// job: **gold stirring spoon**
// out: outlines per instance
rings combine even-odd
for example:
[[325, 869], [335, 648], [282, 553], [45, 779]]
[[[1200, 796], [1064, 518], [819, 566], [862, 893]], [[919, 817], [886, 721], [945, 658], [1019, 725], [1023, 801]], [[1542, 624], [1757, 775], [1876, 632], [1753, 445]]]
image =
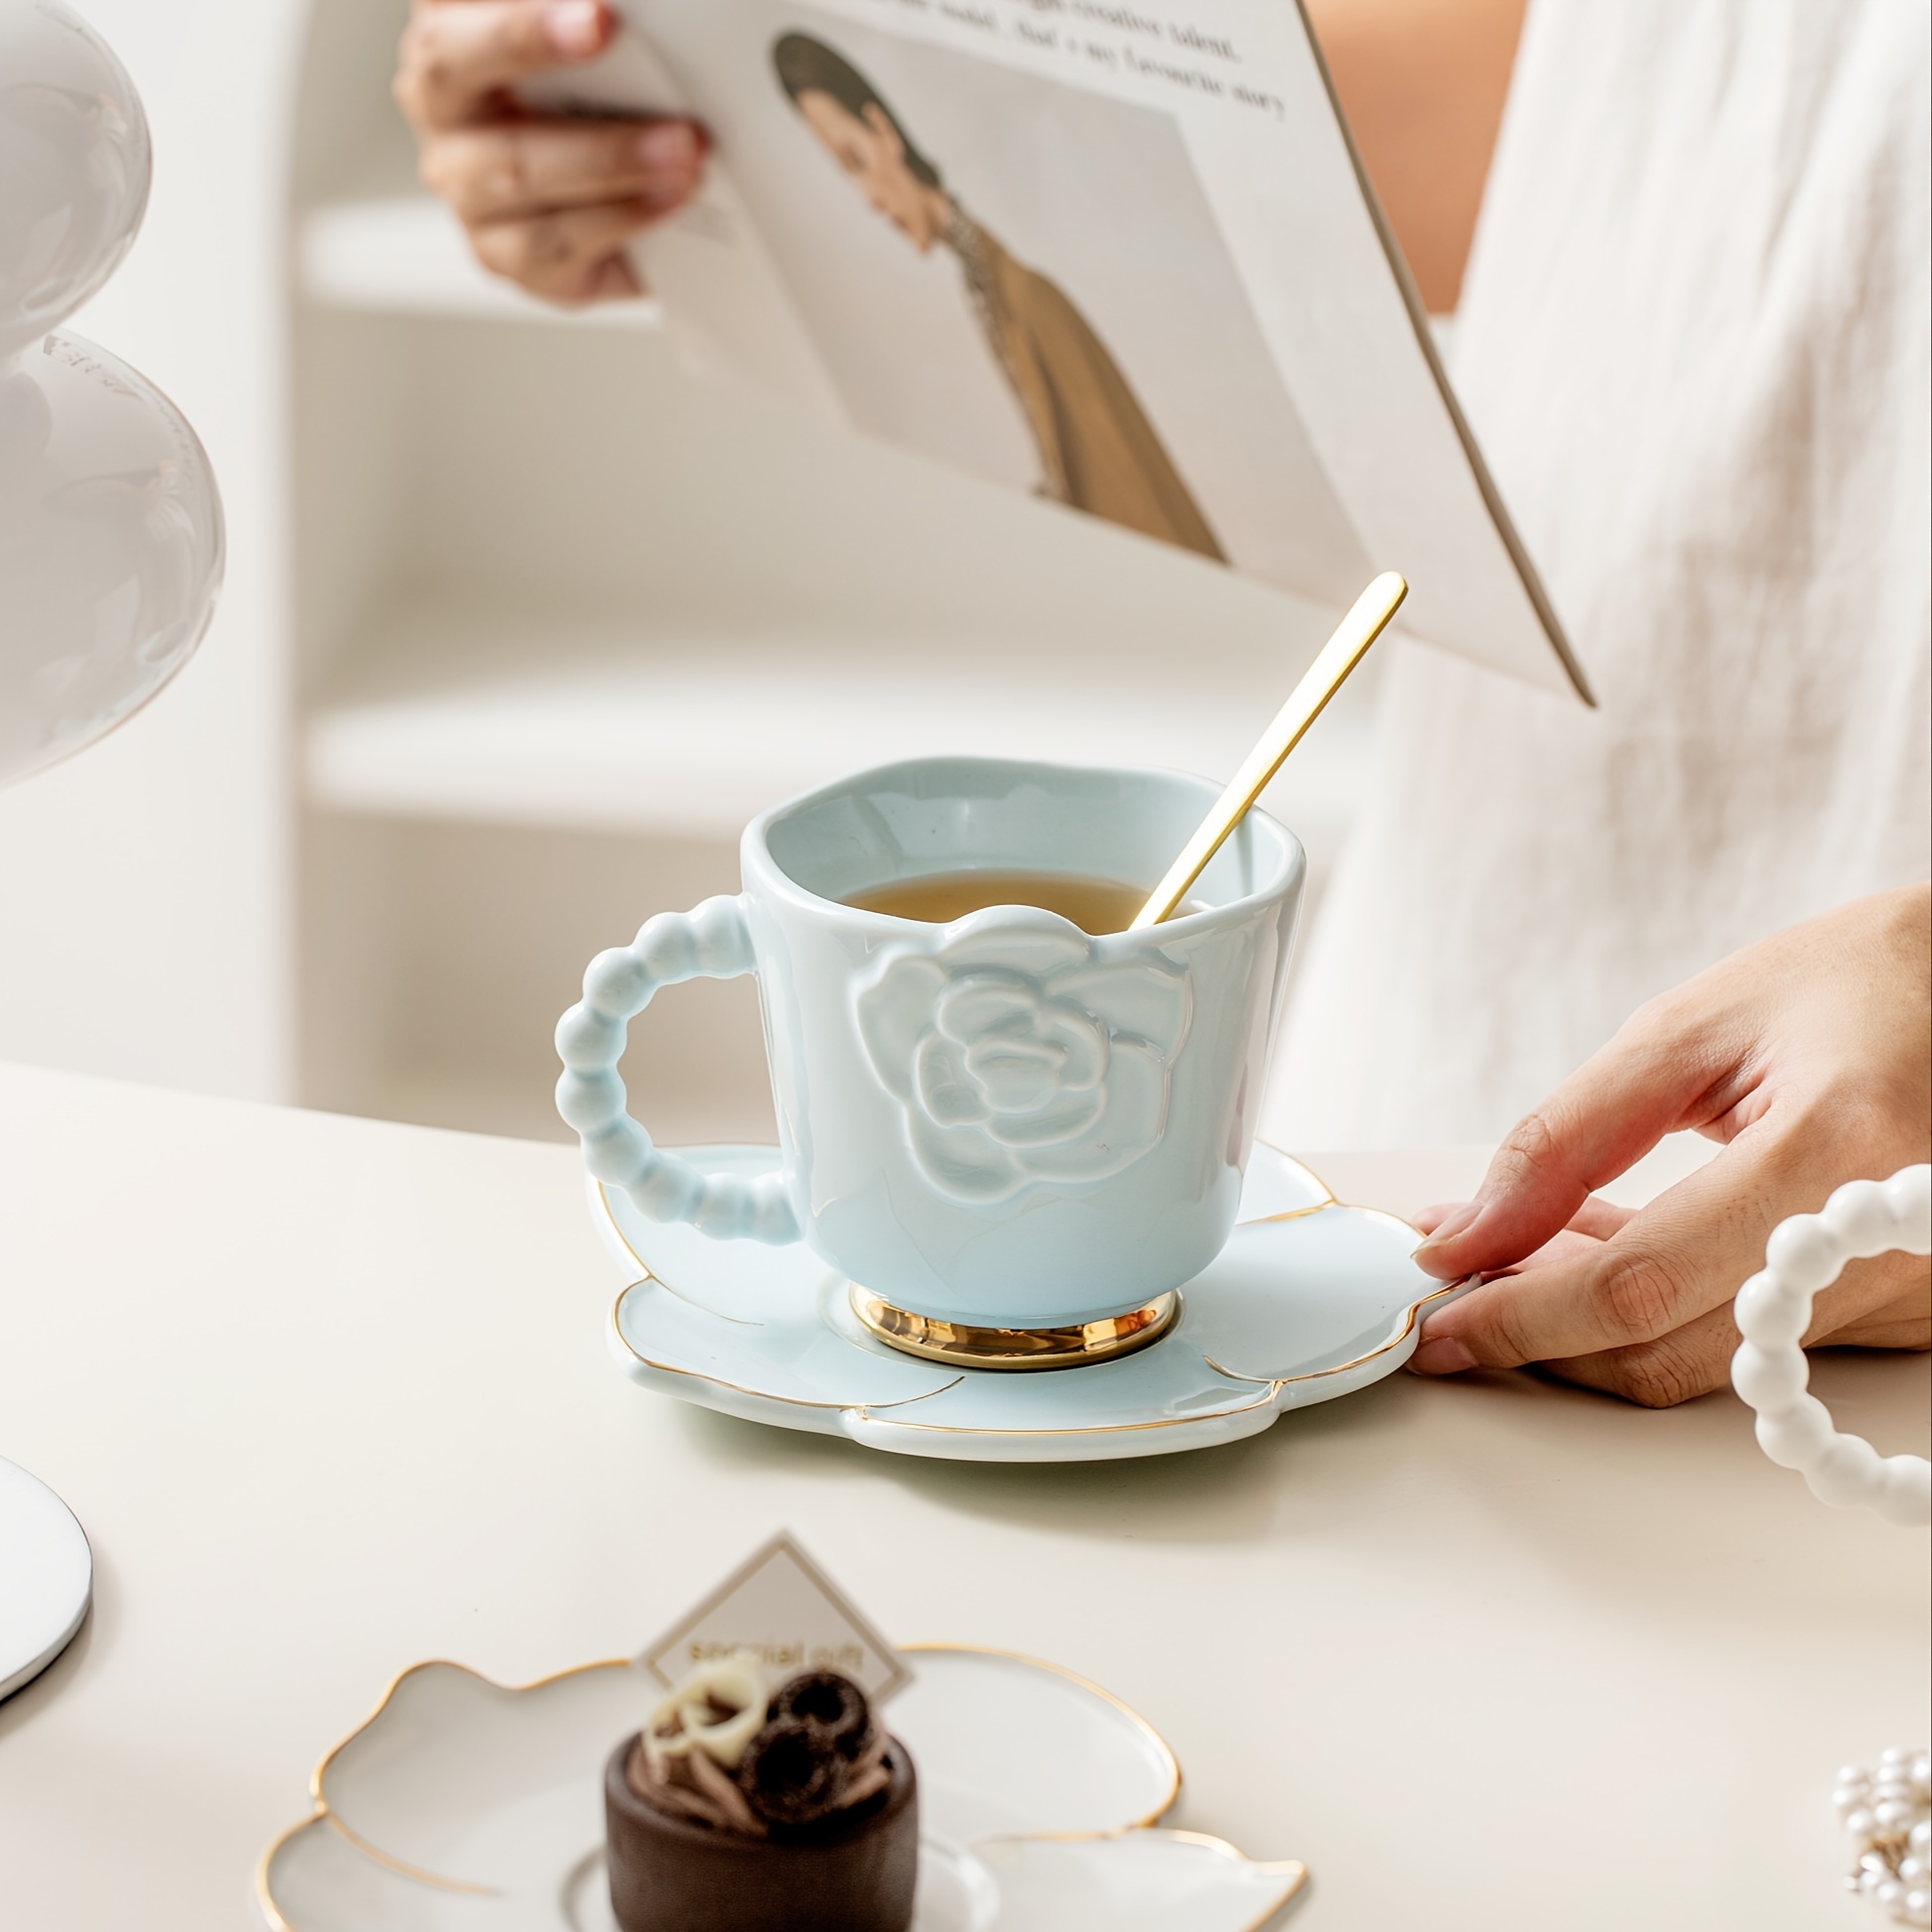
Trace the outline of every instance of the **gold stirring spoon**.
[[1332, 699], [1393, 617], [1409, 589], [1403, 577], [1392, 572], [1377, 576], [1351, 607], [1216, 803], [1129, 926], [1129, 932], [1145, 929], [1167, 920], [1183, 902], [1187, 892]]

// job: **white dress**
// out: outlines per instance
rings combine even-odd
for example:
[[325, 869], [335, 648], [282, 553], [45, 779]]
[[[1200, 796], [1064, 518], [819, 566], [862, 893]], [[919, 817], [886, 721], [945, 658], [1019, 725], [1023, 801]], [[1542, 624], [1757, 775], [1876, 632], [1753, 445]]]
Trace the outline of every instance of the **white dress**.
[[1378, 783], [1307, 946], [1272, 1075], [1262, 1130], [1302, 1148], [1492, 1140], [1610, 1036], [1635, 1005], [1757, 937], [1862, 894], [1926, 877], [1931, 860], [1928, 382], [1929, 9], [1912, 0], [1533, 0], [1452, 342], [1452, 373], [1478, 438], [1602, 701], [1590, 711], [1415, 644], [1398, 644], [1384, 692]]

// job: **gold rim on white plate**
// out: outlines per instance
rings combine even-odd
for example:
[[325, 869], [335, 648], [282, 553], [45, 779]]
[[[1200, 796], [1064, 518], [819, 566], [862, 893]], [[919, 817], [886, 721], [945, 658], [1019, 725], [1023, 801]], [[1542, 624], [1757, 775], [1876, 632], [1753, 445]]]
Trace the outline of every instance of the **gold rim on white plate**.
[[276, 1854], [294, 1837], [324, 1821], [360, 1853], [386, 1868], [438, 1889], [481, 1898], [503, 1895], [497, 1888], [451, 1878], [411, 1866], [367, 1843], [343, 1822], [322, 1796], [323, 1781], [333, 1760], [379, 1719], [405, 1681], [423, 1670], [447, 1668], [470, 1677], [491, 1690], [519, 1695], [540, 1690], [554, 1683], [598, 1670], [634, 1667], [631, 1658], [602, 1659], [558, 1671], [523, 1684], [505, 1685], [453, 1659], [432, 1658], [415, 1662], [395, 1672], [366, 1717], [322, 1752], [310, 1775], [310, 1790], [313, 1806], [311, 1814], [277, 1835], [258, 1860], [255, 1875], [256, 1896], [273, 1932], [301, 1932], [281, 1912], [269, 1888], [269, 1871]]
[[1167, 1776], [1167, 1790], [1157, 1805], [1140, 1818], [1099, 1832], [1067, 1834], [1007, 1834], [1003, 1837], [1082, 1840], [1109, 1839], [1152, 1827], [1173, 1808], [1179, 1797], [1183, 1781], [1179, 1758], [1159, 1732], [1130, 1705], [1095, 1681], [1075, 1671], [1025, 1653], [995, 1646], [926, 1641], [897, 1646], [902, 1652], [989, 1656], [1048, 1672], [1093, 1695], [1127, 1719], [1154, 1748]]
[[1285, 1879], [1283, 1887], [1239, 1932], [1259, 1932], [1307, 1881], [1310, 1870], [1304, 1862], [1296, 1860], [1263, 1861], [1251, 1859], [1227, 1840], [1190, 1829], [1159, 1827], [1096, 1835], [997, 1834], [975, 1841], [976, 1845], [1049, 1843], [1054, 1842], [1115, 1842], [1136, 1837], [1194, 1845], [1210, 1851], [1235, 1865], [1268, 1877]]
[[[335, 1758], [378, 1721], [404, 1682], [423, 1670], [445, 1668], [456, 1671], [492, 1690], [520, 1696], [592, 1671], [635, 1668], [632, 1658], [602, 1659], [554, 1672], [522, 1684], [506, 1685], [452, 1659], [434, 1658], [417, 1661], [395, 1673], [366, 1717], [322, 1752], [310, 1776], [311, 1814], [278, 1834], [259, 1858], [254, 1875], [257, 1901], [272, 1932], [302, 1932], [282, 1912], [270, 1888], [270, 1872], [276, 1855], [295, 1837], [322, 1822], [340, 1834], [356, 1851], [389, 1870], [439, 1890], [476, 1897], [502, 1897], [497, 1888], [449, 1877], [409, 1865], [365, 1841], [342, 1821], [323, 1796], [324, 1779]], [[1147, 1720], [1117, 1696], [1078, 1672], [1023, 1653], [997, 1647], [926, 1641], [895, 1646], [904, 1653], [989, 1656], [1048, 1672], [1093, 1695], [1128, 1720], [1155, 1751], [1167, 1780], [1167, 1789], [1156, 1807], [1139, 1818], [1103, 1831], [1066, 1834], [1000, 1834], [1007, 1841], [1101, 1842], [1122, 1838], [1153, 1827], [1177, 1802], [1182, 1782], [1181, 1766], [1171, 1746]], [[1244, 1864], [1255, 1864], [1229, 1845], [1226, 1852]]]

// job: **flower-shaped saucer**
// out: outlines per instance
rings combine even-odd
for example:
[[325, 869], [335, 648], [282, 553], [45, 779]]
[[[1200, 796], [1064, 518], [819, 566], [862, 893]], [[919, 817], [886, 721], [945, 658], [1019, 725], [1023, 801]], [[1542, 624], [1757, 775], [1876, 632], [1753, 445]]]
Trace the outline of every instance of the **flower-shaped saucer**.
[[[269, 1846], [257, 1868], [257, 1901], [275, 1932], [616, 1932], [603, 1871], [601, 1772], [607, 1755], [662, 1693], [641, 1664], [621, 1660], [584, 1666], [518, 1690], [498, 1686], [451, 1662], [424, 1663], [400, 1674], [367, 1722], [323, 1757], [312, 1778], [313, 1815]], [[914, 1932], [1247, 1932], [1268, 1922], [1307, 1876], [1298, 1862], [1255, 1864], [1218, 1838], [1152, 1828], [1177, 1797], [1181, 1773], [1171, 1750], [1143, 1720], [1097, 1687], [1049, 1665], [995, 1651], [913, 1645], [914, 1682], [891, 1704], [888, 1723], [910, 1747], [920, 1773], [921, 1861]]]
[[[1182, 1311], [1162, 1339], [1120, 1358], [1037, 1373], [964, 1368], [911, 1357], [876, 1339], [851, 1311], [850, 1285], [804, 1246], [708, 1240], [688, 1225], [648, 1221], [620, 1190], [590, 1182], [590, 1208], [608, 1246], [631, 1282], [613, 1306], [608, 1340], [619, 1364], [640, 1385], [737, 1416], [850, 1439], [889, 1452], [955, 1460], [1048, 1462], [1132, 1458], [1211, 1446], [1260, 1432], [1286, 1411], [1347, 1394], [1388, 1375], [1414, 1352], [1422, 1307], [1456, 1292], [1426, 1278], [1410, 1258], [1422, 1236], [1393, 1215], [1340, 1204], [1308, 1168], [1258, 1143], [1247, 1170], [1237, 1224], [1220, 1256], [1180, 1292]], [[703, 1172], [752, 1176], [773, 1170], [779, 1157], [770, 1147], [711, 1147], [685, 1154]]]

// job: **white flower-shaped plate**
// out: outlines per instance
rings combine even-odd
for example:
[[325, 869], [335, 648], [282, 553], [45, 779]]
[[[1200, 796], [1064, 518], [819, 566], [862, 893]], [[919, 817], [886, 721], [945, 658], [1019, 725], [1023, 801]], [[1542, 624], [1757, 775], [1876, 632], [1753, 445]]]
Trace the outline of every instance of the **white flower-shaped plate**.
[[[502, 1688], [451, 1662], [423, 1663], [399, 1675], [367, 1722], [323, 1757], [312, 1778], [313, 1815], [271, 1844], [257, 1869], [258, 1902], [274, 1932], [613, 1932], [603, 1868], [602, 1769], [607, 1756], [662, 1692], [641, 1664], [619, 1661], [582, 1667], [520, 1689]], [[1300, 1863], [1252, 1863], [1220, 1839], [1152, 1828], [1177, 1797], [1181, 1773], [1171, 1750], [1142, 1719], [1094, 1685], [1051, 1666], [1001, 1652], [913, 1645], [914, 1681], [890, 1707], [889, 1725], [909, 1745], [919, 1772], [922, 1836], [915, 1932], [1249, 1932], [1267, 1923], [1306, 1879]]]
[[[630, 1284], [613, 1305], [608, 1339], [619, 1364], [641, 1385], [737, 1416], [850, 1439], [892, 1453], [970, 1461], [1041, 1462], [1118, 1459], [1197, 1449], [1261, 1432], [1286, 1411], [1350, 1393], [1390, 1374], [1414, 1352], [1422, 1308], [1459, 1292], [1424, 1277], [1411, 1258], [1421, 1234], [1395, 1216], [1341, 1204], [1306, 1167], [1258, 1143], [1248, 1166], [1236, 1227], [1217, 1260], [1181, 1290], [1182, 1313], [1160, 1341], [1122, 1358], [1054, 1371], [962, 1370], [901, 1354], [869, 1334], [850, 1311], [848, 1283], [804, 1246], [709, 1240], [688, 1225], [650, 1222], [620, 1190], [589, 1182], [591, 1213]], [[773, 1170], [779, 1155], [770, 1147], [714, 1147], [685, 1152], [703, 1172], [751, 1176]]]

